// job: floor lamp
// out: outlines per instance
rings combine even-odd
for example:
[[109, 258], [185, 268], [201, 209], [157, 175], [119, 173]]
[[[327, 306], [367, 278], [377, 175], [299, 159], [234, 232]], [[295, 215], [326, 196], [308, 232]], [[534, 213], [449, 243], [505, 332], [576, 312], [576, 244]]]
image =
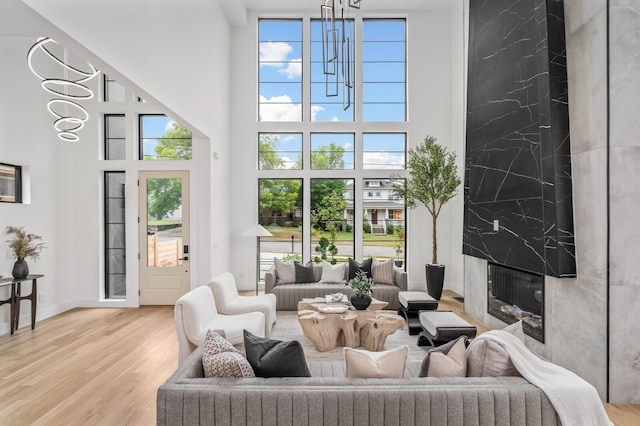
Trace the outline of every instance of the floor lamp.
[[258, 293], [258, 289], [260, 277], [260, 237], [268, 237], [273, 236], [270, 232], [261, 225], [257, 223], [245, 231], [241, 236], [252, 237], [256, 237], [257, 245], [256, 258], [257, 256], [256, 269], [256, 296]]

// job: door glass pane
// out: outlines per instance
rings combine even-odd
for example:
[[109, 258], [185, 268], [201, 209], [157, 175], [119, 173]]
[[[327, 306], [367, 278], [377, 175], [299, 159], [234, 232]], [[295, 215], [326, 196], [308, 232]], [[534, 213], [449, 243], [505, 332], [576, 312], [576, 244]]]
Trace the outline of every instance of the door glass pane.
[[182, 233], [183, 225], [182, 214], [182, 178], [148, 178], [147, 183], [147, 235], [148, 241], [147, 248], [147, 267], [174, 267], [181, 266], [183, 254]]

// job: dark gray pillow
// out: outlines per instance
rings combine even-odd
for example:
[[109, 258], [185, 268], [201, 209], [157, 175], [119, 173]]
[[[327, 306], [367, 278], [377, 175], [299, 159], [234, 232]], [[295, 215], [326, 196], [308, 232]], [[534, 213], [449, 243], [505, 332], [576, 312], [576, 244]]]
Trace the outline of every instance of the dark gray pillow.
[[313, 265], [310, 260], [305, 266], [295, 260], [294, 264], [295, 268], [295, 273], [296, 283], [311, 283], [315, 282], [314, 275]]
[[366, 259], [362, 262], [358, 262], [351, 258], [349, 258], [349, 273], [348, 280], [355, 278], [357, 271], [360, 270], [364, 271], [368, 277], [372, 278], [372, 266], [373, 258]]
[[244, 329], [244, 340], [246, 356], [255, 373], [256, 377], [311, 377], [301, 344], [297, 341], [281, 341], [273, 339], [263, 338], [254, 335], [248, 331]]

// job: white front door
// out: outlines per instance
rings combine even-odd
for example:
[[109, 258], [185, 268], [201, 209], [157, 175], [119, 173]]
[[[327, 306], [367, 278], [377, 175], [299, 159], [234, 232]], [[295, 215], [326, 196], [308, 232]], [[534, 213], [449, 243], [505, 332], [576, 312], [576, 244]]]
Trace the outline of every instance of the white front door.
[[174, 305], [177, 299], [190, 290], [189, 243], [189, 171], [139, 171], [139, 205], [140, 305]]

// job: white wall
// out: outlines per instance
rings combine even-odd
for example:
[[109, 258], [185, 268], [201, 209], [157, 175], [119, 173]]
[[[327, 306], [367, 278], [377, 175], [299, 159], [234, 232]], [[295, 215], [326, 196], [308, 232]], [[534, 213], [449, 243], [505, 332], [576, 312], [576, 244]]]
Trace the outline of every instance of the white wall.
[[[412, 11], [402, 15], [366, 11], [364, 7], [358, 15], [365, 17], [407, 17], [408, 45], [408, 146], [412, 147], [420, 143], [426, 135], [432, 135], [457, 154], [461, 176], [463, 171], [464, 135], [464, 95], [463, 28], [462, 9], [458, 10], [459, 16], [453, 17], [451, 10]], [[251, 289], [255, 287], [255, 239], [239, 237], [242, 233], [257, 220], [257, 197], [258, 177], [329, 177], [321, 171], [257, 171], [257, 135], [259, 131], [257, 120], [257, 18], [318, 17], [305, 12], [255, 12], [249, 11], [246, 26], [232, 28], [232, 89], [232, 143], [231, 160], [233, 167], [231, 174], [234, 194], [230, 206], [233, 213], [230, 223], [231, 255], [231, 268], [242, 288]], [[463, 280], [462, 233], [463, 199], [460, 195], [443, 208], [438, 225], [439, 261], [447, 265], [445, 286], [461, 293]], [[408, 212], [407, 261], [410, 289], [426, 289], [424, 266], [431, 258], [431, 219], [424, 207]], [[302, 123], [302, 132], [329, 130], [332, 123]], [[356, 179], [379, 177], [369, 171]], [[267, 125], [275, 131], [282, 131], [275, 122]], [[303, 246], [308, 257], [309, 242], [305, 239]], [[331, 177], [343, 176], [341, 171], [333, 171]], [[304, 227], [308, 229], [308, 210]], [[346, 131], [350, 123], [341, 123]], [[304, 197], [309, 197], [308, 182], [307, 187]], [[360, 235], [356, 226], [356, 241]], [[362, 256], [357, 249], [356, 257]], [[452, 56], [452, 51], [461, 52]]]
[[[31, 177], [31, 204], [16, 205], [0, 204], [0, 228], [10, 225], [26, 226], [28, 230], [44, 237], [48, 247], [30, 270], [46, 274], [39, 289], [45, 300], [38, 305], [38, 319], [44, 318], [77, 306], [137, 306], [137, 171], [145, 169], [187, 169], [191, 171], [192, 229], [192, 286], [205, 284], [214, 274], [228, 270], [228, 201], [231, 193], [228, 183], [229, 164], [230, 30], [223, 12], [217, 2], [198, 2], [198, 7], [186, 8], [174, 1], [167, 4], [115, 1], [106, 8], [96, 8], [83, 2], [68, 1], [55, 3], [33, 1], [33, 6], [53, 21], [58, 29], [16, 0], [7, 0], [0, 8], [3, 23], [19, 13], [23, 25], [1, 25], [0, 49], [3, 59], [0, 75], [5, 82], [0, 107], [3, 136], [0, 140], [0, 161], [24, 165]], [[37, 36], [51, 36], [145, 98], [149, 102], [120, 104], [92, 101], [86, 104], [92, 117], [80, 134], [81, 142], [73, 144], [58, 141], [52, 128], [53, 118], [46, 110], [47, 95], [27, 68], [25, 54]], [[128, 298], [126, 302], [102, 301], [102, 172], [106, 170], [127, 170], [127, 242]], [[194, 130], [194, 162], [141, 162], [135, 160], [136, 114], [145, 112], [166, 113]], [[102, 112], [125, 113], [134, 117], [127, 129], [130, 146], [127, 161], [106, 162], [101, 160], [102, 144]], [[0, 245], [0, 275], [10, 275], [13, 261], [6, 257], [6, 245], [4, 236]], [[8, 315], [0, 311], [0, 333], [8, 330]], [[98, 79], [89, 84], [98, 90]], [[12, 31], [26, 37], [10, 37]], [[217, 152], [220, 160], [214, 160], [212, 152]]]
[[[59, 171], [55, 163], [57, 139], [52, 129], [53, 118], [46, 109], [47, 96], [40, 86], [38, 80], [29, 70], [26, 63], [26, 52], [35, 40], [24, 37], [0, 37], [0, 54], [3, 59], [3, 65], [0, 69], [0, 79], [5, 82], [1, 90], [0, 103], [0, 126], [3, 130], [0, 139], [0, 162], [21, 165], [30, 182], [30, 202], [22, 204], [0, 203], [0, 275], [10, 276], [15, 259], [8, 248], [6, 226], [24, 226], [26, 231], [41, 236], [46, 244], [39, 261], [27, 259], [31, 272], [46, 275], [39, 282], [39, 292], [44, 299], [38, 306], [38, 319], [58, 313], [68, 307], [59, 295], [65, 285], [60, 276], [57, 260], [59, 251], [57, 220], [59, 216], [56, 206], [57, 190], [60, 184]], [[6, 304], [0, 311], [0, 334], [9, 333], [9, 308]], [[24, 308], [21, 324], [29, 324], [30, 309]], [[0, 298], [6, 299], [9, 293], [6, 288], [1, 290]]]
[[[131, 2], [126, 0], [114, 0], [106, 7], [97, 7], [81, 0], [65, 0], [63, 4], [37, 0], [24, 1], [63, 30], [73, 39], [85, 48], [96, 64], [114, 75], [123, 83], [132, 82], [145, 100], [154, 99], [170, 110], [171, 116], [210, 139], [210, 144], [204, 144], [196, 159], [197, 171], [190, 182], [197, 187], [192, 192], [192, 209], [194, 201], [198, 204], [192, 215], [199, 228], [192, 231], [192, 243], [195, 249], [191, 257], [198, 264], [192, 285], [203, 285], [214, 275], [228, 269], [228, 219], [230, 212], [225, 208], [231, 192], [227, 184], [230, 165], [228, 161], [230, 127], [229, 100], [230, 95], [229, 36], [230, 29], [223, 11], [218, 2], [184, 1]], [[214, 151], [223, 161], [213, 160]]]

